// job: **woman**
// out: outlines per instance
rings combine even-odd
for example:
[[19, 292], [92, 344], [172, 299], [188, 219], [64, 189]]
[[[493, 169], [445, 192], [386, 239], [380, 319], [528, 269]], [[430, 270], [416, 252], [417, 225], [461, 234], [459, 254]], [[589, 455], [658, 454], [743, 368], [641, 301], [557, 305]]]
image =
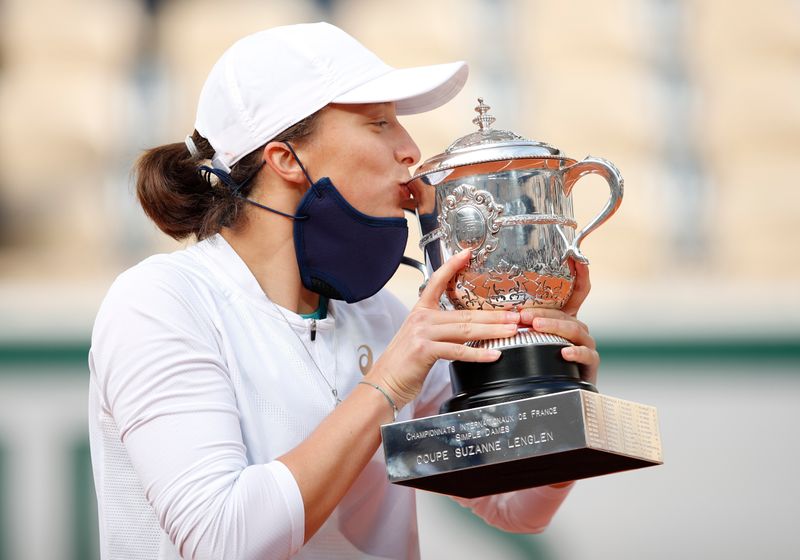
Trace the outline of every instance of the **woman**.
[[[593, 382], [599, 360], [587, 328], [573, 317], [589, 288], [587, 271], [580, 267], [578, 287], [566, 311], [441, 311], [437, 302], [448, 280], [469, 262], [468, 251], [455, 256], [435, 273], [410, 314], [382, 287], [397, 268], [408, 235], [402, 209], [411, 202], [404, 182], [421, 155], [396, 116], [432, 109], [454, 97], [467, 77], [464, 62], [395, 71], [338, 28], [323, 23], [275, 28], [241, 39], [213, 67], [200, 96], [195, 132], [184, 142], [148, 150], [137, 164], [137, 192], [144, 210], [164, 232], [178, 239], [196, 237], [199, 242], [185, 250], [149, 258], [121, 275], [111, 288], [97, 316], [91, 348], [90, 426], [103, 558], [414, 558], [419, 556], [413, 490], [387, 484], [378, 426], [387, 422], [432, 414], [450, 393], [445, 360], [493, 361], [499, 352], [465, 347], [467, 340], [509, 336], [520, 323], [569, 338], [577, 345], [564, 351], [565, 358], [580, 363]], [[491, 523], [507, 530], [531, 532], [544, 528], [568, 492], [568, 486], [534, 489], [462, 502]]]

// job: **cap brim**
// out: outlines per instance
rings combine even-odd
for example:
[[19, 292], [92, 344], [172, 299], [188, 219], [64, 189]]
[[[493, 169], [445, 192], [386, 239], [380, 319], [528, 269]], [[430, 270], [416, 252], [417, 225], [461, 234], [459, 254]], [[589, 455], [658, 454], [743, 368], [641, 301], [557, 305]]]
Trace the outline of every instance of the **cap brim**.
[[420, 113], [432, 110], [444, 104], [457, 95], [464, 85], [468, 75], [468, 65], [462, 61], [452, 63], [392, 70], [335, 98], [332, 103], [353, 104], [395, 102], [397, 115], [406, 115]]

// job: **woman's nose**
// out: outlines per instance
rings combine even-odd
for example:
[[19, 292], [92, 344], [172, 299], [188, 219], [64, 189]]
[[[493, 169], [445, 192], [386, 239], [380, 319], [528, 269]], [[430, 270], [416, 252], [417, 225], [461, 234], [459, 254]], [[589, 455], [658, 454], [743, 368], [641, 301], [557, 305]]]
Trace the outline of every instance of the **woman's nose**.
[[421, 155], [419, 148], [404, 127], [401, 127], [401, 132], [397, 148], [396, 149], [396, 157], [398, 161], [409, 167], [416, 164], [420, 161]]

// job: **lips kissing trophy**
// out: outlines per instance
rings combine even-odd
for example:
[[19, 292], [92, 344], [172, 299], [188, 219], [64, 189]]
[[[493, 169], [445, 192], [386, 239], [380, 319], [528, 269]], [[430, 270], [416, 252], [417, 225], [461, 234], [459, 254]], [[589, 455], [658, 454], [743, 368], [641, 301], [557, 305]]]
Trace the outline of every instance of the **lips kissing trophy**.
[[[460, 497], [475, 497], [662, 464], [662, 456], [657, 414], [653, 407], [599, 394], [594, 386], [581, 379], [578, 365], [561, 358], [561, 349], [572, 344], [563, 338], [522, 328], [512, 338], [476, 341], [468, 344], [501, 350], [501, 357], [494, 363], [451, 362], [451, 379], [454, 396], [443, 404], [439, 415], [385, 425], [381, 428], [389, 481], [399, 484]], [[588, 262], [580, 250], [581, 241], [609, 218], [620, 206], [624, 181], [613, 163], [591, 156], [577, 162], [546, 143], [527, 140], [511, 132], [493, 128], [489, 108], [479, 99], [476, 131], [456, 140], [446, 151], [422, 163], [408, 184], [415, 197], [425, 263], [415, 263], [428, 276], [452, 255], [466, 248], [472, 251], [471, 263], [450, 282], [442, 301], [444, 308], [518, 310], [528, 307], [561, 308], [572, 294], [574, 278], [568, 259]], [[576, 181], [586, 174], [598, 174], [607, 181], [611, 196], [600, 214], [576, 234], [571, 195]]]

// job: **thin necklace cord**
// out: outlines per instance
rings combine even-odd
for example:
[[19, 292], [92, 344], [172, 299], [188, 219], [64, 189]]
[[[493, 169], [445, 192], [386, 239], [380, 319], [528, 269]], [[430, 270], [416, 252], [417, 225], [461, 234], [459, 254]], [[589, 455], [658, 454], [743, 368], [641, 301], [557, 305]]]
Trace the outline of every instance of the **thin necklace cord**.
[[329, 388], [335, 401], [334, 407], [335, 406], [342, 402], [336, 386], [336, 373], [334, 367], [333, 378], [333, 385], [323, 373], [310, 351], [278, 305], [270, 298], [266, 291], [264, 291], [265, 295], [282, 318], [291, 332], [295, 335], [301, 347], [304, 349], [320, 376]]

